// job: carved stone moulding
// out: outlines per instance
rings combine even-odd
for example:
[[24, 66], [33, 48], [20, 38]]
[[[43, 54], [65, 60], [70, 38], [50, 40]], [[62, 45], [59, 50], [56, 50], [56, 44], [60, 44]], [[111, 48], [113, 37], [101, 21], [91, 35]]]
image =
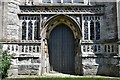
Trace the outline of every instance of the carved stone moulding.
[[67, 6], [62, 7], [64, 6], [60, 7], [61, 6], [46, 6], [48, 7], [44, 6], [20, 6], [21, 13], [19, 14], [25, 13], [29, 13], [27, 12], [32, 13], [40, 13], [38, 14], [47, 13], [68, 13], [69, 11], [69, 14], [79, 13], [83, 13], [98, 14], [103, 14], [104, 12], [104, 7], [102, 6], [71, 6], [73, 7]]

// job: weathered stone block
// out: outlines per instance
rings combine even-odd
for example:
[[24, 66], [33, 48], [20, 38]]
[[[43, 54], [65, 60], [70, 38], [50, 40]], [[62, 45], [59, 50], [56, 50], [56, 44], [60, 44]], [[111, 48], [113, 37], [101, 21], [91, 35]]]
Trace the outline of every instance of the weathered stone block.
[[9, 69], [8, 71], [8, 75], [9, 77], [12, 76], [17, 76], [18, 74], [18, 69]]
[[41, 62], [39, 58], [33, 58], [31, 61], [31, 63], [40, 63]]
[[83, 75], [96, 75], [98, 71], [98, 65], [83, 65]]
[[19, 24], [18, 14], [17, 16], [17, 14], [9, 13], [8, 14], [8, 20], [7, 21], [8, 25], [10, 25], [18, 27], [17, 25]]
[[29, 75], [30, 71], [29, 69], [28, 71], [28, 66], [26, 65], [19, 65], [18, 68], [18, 74], [21, 75]]
[[30, 73], [30, 75], [38, 75], [38, 70], [31, 70]]

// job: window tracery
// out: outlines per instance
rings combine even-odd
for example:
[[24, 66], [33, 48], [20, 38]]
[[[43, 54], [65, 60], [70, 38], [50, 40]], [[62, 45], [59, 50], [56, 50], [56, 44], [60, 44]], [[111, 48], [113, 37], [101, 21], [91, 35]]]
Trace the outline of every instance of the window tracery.
[[52, 0], [54, 4], [55, 3], [61, 3], [61, 0]]
[[39, 34], [40, 30], [39, 23], [39, 17], [35, 16], [21, 16], [22, 26], [22, 40], [39, 40], [39, 36], [40, 38]]
[[89, 0], [36, 0], [38, 1], [34, 0], [26, 0], [22, 2], [25, 3], [27, 5], [32, 5], [36, 3], [64, 3], [62, 2], [67, 3], [71, 2], [74, 3], [85, 3], [83, 4], [89, 3]]
[[96, 40], [99, 40], [100, 38], [100, 24], [98, 20], [96, 23]]
[[84, 0], [74, 0], [73, 3], [84, 3]]
[[83, 35], [84, 33], [83, 40], [100, 40], [100, 27], [101, 27], [100, 23], [101, 21], [100, 16], [84, 16], [84, 21], [83, 19], [84, 26], [81, 28], [84, 29]]
[[84, 26], [84, 40], [88, 40], [88, 23], [85, 19]]
[[26, 21], [23, 21], [22, 24], [22, 40], [26, 40], [26, 26], [27, 28], [26, 23], [27, 25]]
[[51, 0], [42, 0], [43, 3], [51, 3]]
[[69, 0], [63, 0], [63, 3], [71, 3], [73, 1]]
[[38, 21], [35, 21], [34, 26], [34, 33], [35, 37], [34, 35], [34, 40], [38, 40], [38, 36], [39, 38], [38, 34], [39, 36], [38, 31], [39, 27], [38, 29], [39, 23]]
[[91, 21], [90, 26], [90, 40], [94, 40], [94, 23], [95, 22]]
[[[42, 3], [84, 3], [84, 0], [42, 0]], [[88, 1], [87, 2], [88, 4]]]
[[28, 24], [28, 40], [32, 40], [32, 35], [33, 31], [32, 33], [33, 29], [33, 24], [31, 20]]

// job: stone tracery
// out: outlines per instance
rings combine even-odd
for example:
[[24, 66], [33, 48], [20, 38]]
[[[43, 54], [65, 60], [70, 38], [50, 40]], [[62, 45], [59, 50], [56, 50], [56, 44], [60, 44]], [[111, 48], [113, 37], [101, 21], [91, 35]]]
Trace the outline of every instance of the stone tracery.
[[[61, 11], [64, 15], [64, 13], [68, 14], [71, 13], [71, 14], [78, 13], [82, 13], [95, 14], [103, 14], [104, 13], [103, 8], [104, 10], [103, 6], [91, 7], [86, 7], [88, 6], [84, 7], [86, 6], [82, 7], [81, 6], [79, 7], [74, 6], [72, 7], [56, 7], [58, 6], [54, 7], [51, 6], [47, 7], [41, 7], [43, 6], [37, 7], [22, 7], [21, 5], [20, 10], [21, 8], [21, 14], [26, 12], [39, 13], [44, 14], [45, 13], [50, 14], [54, 13], [55, 14], [61, 13]], [[68, 13], [65, 12], [70, 12]]]

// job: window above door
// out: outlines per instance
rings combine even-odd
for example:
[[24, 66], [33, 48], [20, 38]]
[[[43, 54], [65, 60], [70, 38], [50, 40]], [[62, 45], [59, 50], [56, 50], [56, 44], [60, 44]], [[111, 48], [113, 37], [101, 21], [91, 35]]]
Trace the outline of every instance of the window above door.
[[88, 4], [89, 2], [89, 0], [25, 0], [21, 2], [24, 3], [26, 5], [39, 4], [40, 4], [43, 3], [41, 4], [48, 3], [77, 3]]

